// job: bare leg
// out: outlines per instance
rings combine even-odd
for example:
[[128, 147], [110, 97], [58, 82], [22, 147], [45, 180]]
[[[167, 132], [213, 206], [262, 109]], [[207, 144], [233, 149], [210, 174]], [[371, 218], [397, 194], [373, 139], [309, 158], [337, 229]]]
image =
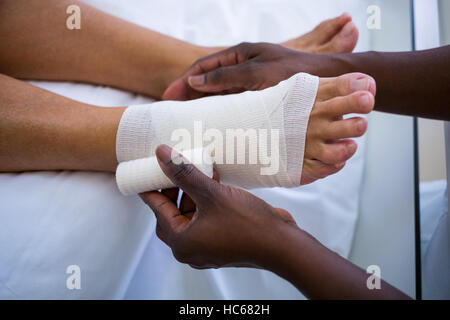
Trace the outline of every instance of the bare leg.
[[[0, 52], [0, 72], [17, 78], [28, 79], [39, 79], [63, 81], [77, 81], [111, 86], [152, 96], [159, 97], [167, 85], [196, 59], [205, 54], [203, 48], [146, 29], [107, 14], [81, 2], [64, 0], [31, 1], [27, 0], [2, 0], [0, 4]], [[83, 24], [81, 30], [68, 30], [65, 23], [67, 18], [66, 7], [75, 3], [81, 8]]]
[[124, 108], [103, 108], [85, 104], [63, 97], [6, 76], [0, 74], [0, 171], [61, 170], [91, 170], [114, 171], [116, 167], [115, 142], [116, 131]]
[[[64, 0], [31, 1], [27, 0], [2, 0], [0, 4], [0, 61], [0, 72], [16, 78], [64, 81], [77, 81], [110, 86], [159, 98], [168, 85], [196, 60], [219, 49], [198, 46], [169, 37], [114, 17], [81, 2]], [[349, 43], [340, 31], [352, 19], [347, 15], [323, 22], [311, 32], [301, 37], [289, 41], [283, 44], [293, 49], [311, 52], [330, 53], [351, 51], [356, 43], [357, 37], [350, 37]], [[67, 30], [65, 23], [67, 18], [66, 7], [75, 3], [81, 8], [83, 24], [81, 30]]]
[[[119, 123], [125, 108], [121, 107], [104, 108], [82, 103], [66, 98], [0, 74], [0, 171], [61, 170], [82, 170], [115, 171], [117, 165], [116, 152], [116, 136]], [[372, 110], [374, 103], [374, 88], [369, 77], [361, 74], [352, 74], [334, 78], [321, 78], [316, 100], [309, 118], [302, 178], [302, 185], [338, 172], [356, 150], [356, 144], [350, 139], [361, 135], [366, 131], [367, 122], [359, 117], [343, 120], [341, 116], [351, 113], [367, 113]], [[355, 82], [360, 85], [351, 86]]]

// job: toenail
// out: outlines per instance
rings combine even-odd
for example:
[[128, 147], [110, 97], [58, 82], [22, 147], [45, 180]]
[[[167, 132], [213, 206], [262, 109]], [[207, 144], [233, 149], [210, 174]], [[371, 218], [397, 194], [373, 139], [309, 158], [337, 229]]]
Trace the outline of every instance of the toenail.
[[365, 120], [359, 120], [356, 125], [357, 132], [359, 133], [363, 133], [365, 128]]
[[359, 103], [361, 108], [364, 109], [368, 108], [370, 104], [370, 99], [368, 94], [362, 94], [359, 98]]
[[344, 27], [341, 32], [342, 36], [347, 37], [348, 37], [352, 34], [354, 30], [354, 26], [353, 22], [348, 22]]
[[339, 16], [340, 21], [342, 21], [342, 22], [349, 18], [350, 16], [350, 14], [346, 12], [345, 11], [342, 15], [341, 13], [341, 16]]
[[370, 79], [369, 84], [369, 89], [368, 89], [375, 97], [376, 91], [376, 84], [374, 80], [372, 79]]
[[362, 78], [360, 79], [356, 79], [352, 80], [351, 85], [351, 89], [354, 91], [364, 90], [368, 90], [369, 88], [370, 83], [369, 78]]
[[352, 143], [348, 145], [348, 148], [349, 154], [353, 154], [356, 150], [356, 144], [354, 143]]

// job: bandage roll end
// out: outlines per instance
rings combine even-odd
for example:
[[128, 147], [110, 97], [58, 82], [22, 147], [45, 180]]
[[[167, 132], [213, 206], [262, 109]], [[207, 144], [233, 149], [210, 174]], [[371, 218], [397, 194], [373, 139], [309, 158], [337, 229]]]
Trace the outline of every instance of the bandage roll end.
[[[120, 191], [124, 195], [130, 195], [150, 191], [175, 187], [171, 180], [166, 176], [160, 167], [160, 166], [155, 155], [150, 157], [127, 161], [120, 163], [116, 171], [116, 182]], [[213, 161], [210, 154], [201, 148], [182, 151], [183, 157], [184, 157], [203, 173], [212, 179], [213, 173]]]

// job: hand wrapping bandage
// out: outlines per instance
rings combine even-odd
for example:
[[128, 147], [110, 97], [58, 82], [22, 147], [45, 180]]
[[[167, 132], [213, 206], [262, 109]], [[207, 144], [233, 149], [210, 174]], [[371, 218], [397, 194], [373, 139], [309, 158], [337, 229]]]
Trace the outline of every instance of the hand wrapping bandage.
[[[127, 188], [135, 182], [137, 186], [141, 178], [157, 181], [156, 175], [153, 180], [150, 167], [159, 165], [154, 160], [127, 162], [133, 160], [155, 156], [155, 148], [161, 144], [167, 144], [182, 153], [186, 150], [203, 148], [214, 159], [214, 166], [223, 182], [247, 188], [262, 187], [292, 187], [300, 185], [308, 119], [316, 97], [319, 81], [318, 77], [303, 73], [299, 73], [273, 87], [258, 91], [248, 91], [243, 93], [220, 96], [213, 96], [185, 102], [173, 101], [164, 101], [145, 105], [131, 106], [126, 109], [120, 122], [116, 142], [117, 159], [120, 163], [117, 173], [117, 182], [121, 190], [125, 190], [122, 181], [127, 181]], [[148, 186], [154, 190], [165, 187], [152, 182]], [[151, 191], [131, 188], [134, 192]], [[124, 179], [127, 174], [134, 179]]]

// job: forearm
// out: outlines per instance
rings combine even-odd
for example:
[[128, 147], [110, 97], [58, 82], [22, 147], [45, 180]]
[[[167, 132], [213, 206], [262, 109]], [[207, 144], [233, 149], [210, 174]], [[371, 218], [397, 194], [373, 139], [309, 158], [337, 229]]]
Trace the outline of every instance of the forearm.
[[[196, 59], [208, 53], [205, 49], [146, 29], [107, 14], [78, 1], [55, 0], [40, 1], [34, 0], [2, 0], [0, 4], [0, 72], [17, 78], [68, 81], [78, 81], [111, 86], [159, 98], [168, 84], [178, 76]], [[69, 30], [66, 26], [66, 20], [69, 16], [65, 11], [70, 4], [77, 4], [81, 9], [81, 30]]]
[[379, 111], [439, 119], [450, 121], [450, 46], [423, 51], [386, 53], [378, 52], [369, 52], [353, 54], [343, 54], [309, 57], [307, 71], [320, 76], [335, 76], [350, 72], [360, 72], [368, 74], [375, 78], [377, 85], [377, 92], [375, 109]]
[[283, 233], [283, 242], [271, 256], [269, 261], [264, 263], [265, 267], [270, 270], [289, 281], [294, 285], [307, 297], [313, 299], [409, 299], [409, 297], [382, 280], [381, 289], [368, 290], [366, 283], [369, 275], [355, 265], [325, 247], [307, 233], [295, 227], [289, 226]]
[[117, 164], [115, 150], [115, 142], [118, 125], [124, 108], [105, 108], [84, 104], [52, 93], [6, 76], [0, 74], [0, 171], [5, 172], [39, 170], [87, 170], [114, 171]]

